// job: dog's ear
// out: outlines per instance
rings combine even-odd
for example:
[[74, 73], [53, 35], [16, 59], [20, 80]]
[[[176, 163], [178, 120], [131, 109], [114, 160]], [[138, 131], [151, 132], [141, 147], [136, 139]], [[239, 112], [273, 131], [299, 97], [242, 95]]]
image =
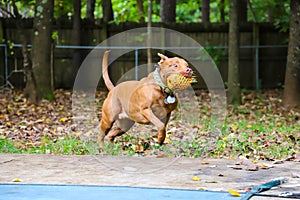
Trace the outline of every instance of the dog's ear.
[[166, 59], [167, 61], [168, 57], [160, 53], [158, 53], [158, 55], [161, 59], [159, 62], [159, 64], [162, 64]]

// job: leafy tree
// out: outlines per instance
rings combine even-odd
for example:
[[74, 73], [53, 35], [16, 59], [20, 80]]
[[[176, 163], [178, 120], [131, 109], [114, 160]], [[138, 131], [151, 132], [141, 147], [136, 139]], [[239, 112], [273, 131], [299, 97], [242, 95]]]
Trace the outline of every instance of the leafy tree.
[[[252, 0], [250, 1], [253, 8], [253, 10], [257, 18], [257, 22], [269, 22], [274, 23], [275, 26], [285, 32], [288, 28], [289, 27], [290, 15], [289, 17], [290, 10], [289, 1], [283, 0], [270, 1]], [[253, 18], [252, 13], [251, 15], [248, 11], [248, 15], [249, 21], [254, 21]]]
[[289, 37], [289, 41], [287, 61], [285, 79], [284, 100], [283, 102], [285, 107], [296, 107], [300, 108], [300, 0], [291, 0], [290, 4], [291, 12], [290, 28]]

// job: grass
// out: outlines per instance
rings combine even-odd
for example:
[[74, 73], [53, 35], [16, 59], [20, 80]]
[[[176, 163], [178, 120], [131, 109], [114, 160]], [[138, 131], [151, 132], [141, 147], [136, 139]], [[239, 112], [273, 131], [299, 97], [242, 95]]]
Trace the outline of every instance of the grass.
[[0, 152], [3, 153], [23, 153], [23, 150], [16, 147], [13, 141], [10, 140], [6, 138], [0, 138]]
[[3, 153], [20, 153], [43, 154], [53, 154], [76, 155], [96, 154], [98, 150], [94, 148], [95, 144], [92, 142], [85, 142], [78, 137], [70, 136], [72, 137], [64, 137], [54, 141], [49, 138], [46, 137], [42, 138], [41, 143], [40, 145], [35, 145], [30, 143], [24, 144], [19, 143], [17, 142], [13, 142], [13, 141], [6, 138], [0, 139], [0, 152]]
[[[246, 157], [260, 159], [279, 159], [287, 157], [299, 152], [300, 142], [299, 134], [300, 130], [299, 124], [291, 124], [284, 121], [279, 121], [275, 118], [269, 121], [253, 122], [252, 120], [242, 119], [233, 121], [229, 118], [218, 135], [214, 142], [210, 143], [211, 138], [206, 134], [210, 133], [208, 129], [209, 119], [206, 118], [207, 122], [203, 126], [203, 130], [198, 130], [196, 136], [185, 141], [179, 139], [172, 135], [169, 135], [167, 144], [163, 146], [156, 145], [152, 138], [141, 139], [137, 136], [132, 134], [126, 134], [118, 138], [115, 144], [111, 145], [107, 144], [105, 150], [110, 155], [149, 155], [156, 151], [156, 155], [162, 152], [168, 157], [181, 155], [188, 157], [236, 157], [242, 155]], [[26, 144], [21, 145], [13, 141], [6, 138], [0, 139], [0, 152], [5, 153], [20, 153], [55, 154], [78, 155], [94, 154], [98, 153], [97, 145], [94, 141], [86, 142], [75, 136], [66, 136], [53, 141], [52, 139], [45, 137], [41, 139], [41, 144], [37, 146]]]

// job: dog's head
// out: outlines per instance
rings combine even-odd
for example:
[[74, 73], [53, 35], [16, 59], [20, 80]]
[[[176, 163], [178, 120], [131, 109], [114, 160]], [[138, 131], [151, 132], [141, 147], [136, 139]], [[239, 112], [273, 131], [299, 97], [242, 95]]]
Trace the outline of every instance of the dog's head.
[[184, 59], [176, 57], [169, 58], [166, 56], [160, 53], [158, 53], [158, 55], [161, 59], [158, 63], [161, 69], [163, 69], [163, 68], [170, 72], [177, 73], [182, 75], [188, 77], [192, 76], [193, 72], [193, 71], [189, 66], [188, 64]]

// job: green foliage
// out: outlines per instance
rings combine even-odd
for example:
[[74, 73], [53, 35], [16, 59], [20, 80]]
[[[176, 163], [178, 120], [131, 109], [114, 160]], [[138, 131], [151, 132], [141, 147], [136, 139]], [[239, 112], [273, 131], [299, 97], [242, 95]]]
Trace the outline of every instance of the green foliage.
[[73, 15], [73, 1], [55, 0], [54, 3], [54, 17], [57, 18], [68, 18]]
[[225, 17], [225, 21], [228, 22], [229, 22], [229, 0], [225, 0], [225, 1], [224, 5], [221, 4], [219, 0], [214, 0], [216, 1], [211, 1], [210, 6], [210, 22], [221, 22], [221, 10], [224, 9]]
[[221, 48], [216, 48], [208, 46], [204, 48], [206, 49], [205, 50], [208, 54], [213, 60], [217, 66], [219, 65], [222, 58], [225, 57], [226, 53], [225, 49]]
[[201, 17], [201, 13], [200, 9], [201, 5], [201, 2], [197, 1], [186, 1], [184, 2], [179, 2], [176, 7], [176, 22], [199, 22]]
[[[290, 14], [290, 8], [289, 1], [283, 0], [272, 1], [270, 0], [266, 1], [256, 0], [251, 0], [251, 3], [258, 22], [274, 22], [274, 25], [282, 31], [285, 32], [288, 30], [289, 26], [290, 17], [289, 12]], [[253, 21], [254, 20], [252, 14], [251, 15], [249, 8], [248, 10], [248, 17], [249, 21]]]
[[16, 1], [16, 4], [19, 10], [19, 13], [25, 18], [35, 17], [34, 16], [34, 10], [35, 4], [35, 0], [18, 0], [20, 1]]
[[[250, 0], [257, 22], [273, 22], [275, 26], [285, 33], [289, 27], [289, 16], [290, 8], [289, 1], [283, 0], [272, 1], [270, 0], [265, 1], [257, 0]], [[142, 16], [148, 21], [147, 17], [148, 3], [146, 0], [143, 1], [144, 14], [141, 14], [138, 10], [137, 5], [137, 1], [129, 0], [112, 0], [112, 4], [114, 13], [115, 23], [128, 22], [139, 22]], [[177, 0], [176, 9], [176, 22], [180, 23], [201, 22], [201, 1], [185, 0]], [[220, 22], [220, 11], [224, 8], [225, 17], [225, 21], [229, 22], [229, 0], [225, 0], [224, 4], [222, 5], [219, 0], [210, 0], [210, 22]], [[54, 0], [54, 14], [55, 18], [66, 18], [71, 19], [73, 12], [73, 1], [69, 0]], [[34, 16], [34, 10], [35, 0], [17, 0], [16, 3], [22, 16], [26, 18]], [[160, 1], [152, 1], [152, 22], [160, 22]], [[94, 16], [98, 19], [103, 17], [102, 11], [101, 0], [96, 0]], [[82, 18], [85, 18], [86, 14], [87, 1], [81, 1], [82, 5], [81, 14]], [[248, 21], [254, 21], [253, 15], [248, 6]], [[1, 6], [5, 5], [2, 1], [0, 5]], [[10, 3], [9, 0], [6, 2]]]
[[[115, 21], [118, 22], [116, 23], [129, 21], [134, 22], [139, 22], [140, 18], [146, 16], [144, 16], [138, 12], [137, 3], [137, 1], [127, 0], [114, 0], [112, 3], [114, 13]], [[148, 11], [147, 10], [147, 5], [145, 0], [144, 2], [144, 10]]]

